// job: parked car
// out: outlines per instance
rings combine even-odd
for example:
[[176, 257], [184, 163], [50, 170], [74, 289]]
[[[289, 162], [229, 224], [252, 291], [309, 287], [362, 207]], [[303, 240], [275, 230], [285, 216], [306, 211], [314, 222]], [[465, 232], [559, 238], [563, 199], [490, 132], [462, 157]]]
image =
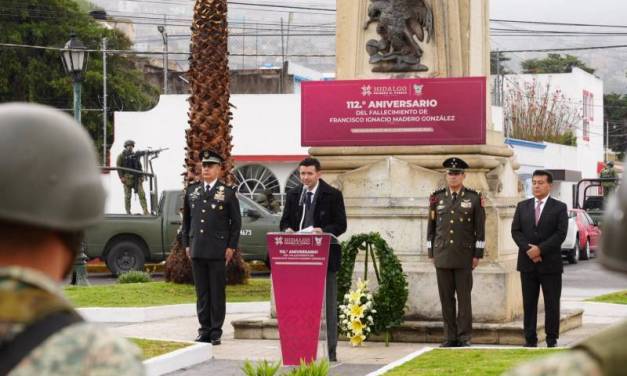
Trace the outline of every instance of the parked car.
[[[142, 270], [146, 261], [159, 262], [166, 259], [175, 240], [181, 224], [182, 191], [165, 191], [162, 195], [154, 215], [106, 215], [104, 221], [86, 232], [86, 254], [90, 259], [99, 258], [103, 259], [111, 272], [115, 275], [132, 270]], [[242, 219], [242, 225], [240, 235], [240, 248], [244, 260], [248, 261], [257, 260], [265, 262], [267, 258], [266, 232], [278, 231], [280, 217], [271, 213], [266, 209], [249, 198], [238, 194]]]
[[598, 251], [599, 243], [601, 235], [601, 231], [598, 225], [585, 210], [579, 209], [571, 209], [569, 212], [569, 224], [567, 236], [562, 245], [562, 255], [570, 264], [574, 264], [581, 260], [587, 260]]

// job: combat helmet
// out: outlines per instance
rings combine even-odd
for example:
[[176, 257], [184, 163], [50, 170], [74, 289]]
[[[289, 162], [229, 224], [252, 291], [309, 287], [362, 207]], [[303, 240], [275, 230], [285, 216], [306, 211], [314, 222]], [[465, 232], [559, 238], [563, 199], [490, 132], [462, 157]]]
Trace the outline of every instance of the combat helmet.
[[135, 146], [135, 142], [132, 140], [126, 140], [124, 143], [124, 148], [128, 147], [129, 146], [133, 146], [133, 147]]
[[609, 197], [606, 206], [603, 224], [602, 242], [601, 251], [599, 257], [602, 264], [610, 269], [620, 271], [627, 273], [627, 248], [624, 247], [627, 242], [627, 184], [626, 186], [627, 175], [624, 175], [621, 184], [614, 194]]
[[96, 149], [87, 132], [73, 118], [62, 112], [42, 105], [19, 103], [0, 104], [0, 190], [0, 220], [64, 231], [79, 231], [100, 221], [103, 217], [106, 194], [101, 179], [97, 163]]

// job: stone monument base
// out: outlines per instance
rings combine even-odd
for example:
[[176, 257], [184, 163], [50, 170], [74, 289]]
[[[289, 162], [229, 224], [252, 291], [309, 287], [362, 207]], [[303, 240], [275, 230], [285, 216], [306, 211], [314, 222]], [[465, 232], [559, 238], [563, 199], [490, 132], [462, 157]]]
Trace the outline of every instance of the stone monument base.
[[[523, 324], [522, 320], [503, 323], [474, 323], [472, 343], [477, 344], [506, 345], [523, 345], [525, 341], [523, 331]], [[390, 337], [390, 342], [417, 343], [442, 343], [444, 338], [442, 321], [405, 321], [400, 327], [393, 330]], [[232, 324], [235, 330], [234, 339], [262, 339], [275, 340], [279, 339], [277, 320], [264, 317], [234, 321]], [[562, 334], [570, 330], [578, 328], [582, 325], [583, 310], [564, 310], [561, 315], [560, 332]], [[544, 326], [544, 314], [538, 312], [538, 339], [541, 343], [545, 339]], [[370, 337], [368, 341], [380, 342], [384, 341], [384, 335]], [[340, 336], [340, 340], [345, 340], [345, 337]]]

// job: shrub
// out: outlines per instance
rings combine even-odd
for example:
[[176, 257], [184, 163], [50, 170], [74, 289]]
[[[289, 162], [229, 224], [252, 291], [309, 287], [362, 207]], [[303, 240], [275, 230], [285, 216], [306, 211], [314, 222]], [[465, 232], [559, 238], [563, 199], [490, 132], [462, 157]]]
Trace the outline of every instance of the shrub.
[[272, 376], [277, 375], [278, 371], [280, 367], [280, 362], [271, 363], [266, 360], [262, 360], [264, 361], [254, 364], [249, 361], [245, 361], [245, 362], [241, 369], [246, 376]]
[[125, 273], [120, 274], [117, 280], [117, 282], [121, 284], [128, 283], [144, 283], [151, 282], [151, 278], [150, 274], [142, 271], [130, 271]]

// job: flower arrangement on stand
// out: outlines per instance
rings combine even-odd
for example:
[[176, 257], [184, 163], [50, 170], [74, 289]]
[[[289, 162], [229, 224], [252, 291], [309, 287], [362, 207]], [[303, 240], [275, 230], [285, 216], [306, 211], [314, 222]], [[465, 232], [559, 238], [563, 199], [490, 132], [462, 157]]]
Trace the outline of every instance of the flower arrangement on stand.
[[373, 315], [376, 311], [373, 307], [373, 295], [368, 291], [367, 280], [363, 281], [359, 278], [356, 289], [350, 291], [344, 295], [344, 304], [339, 306], [340, 313], [339, 317], [340, 323], [340, 329], [342, 334], [347, 336], [352, 346], [361, 346], [371, 333], [371, 326], [374, 324]]

